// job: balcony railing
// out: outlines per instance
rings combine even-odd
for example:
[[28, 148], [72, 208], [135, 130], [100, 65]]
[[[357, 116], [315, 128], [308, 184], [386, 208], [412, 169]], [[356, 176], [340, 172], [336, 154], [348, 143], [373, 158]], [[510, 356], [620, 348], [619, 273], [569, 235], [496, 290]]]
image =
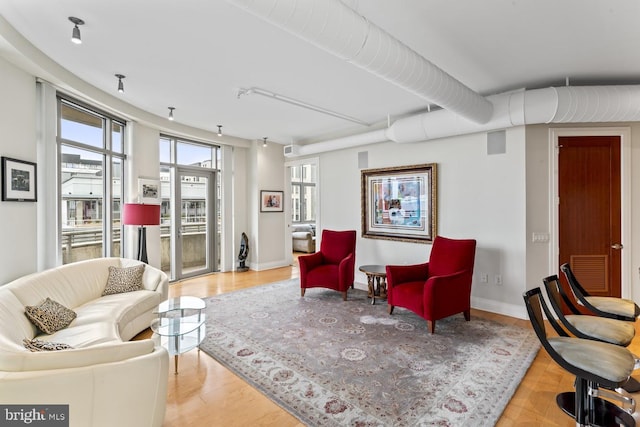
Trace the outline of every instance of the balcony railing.
[[[79, 228], [63, 229], [62, 234], [62, 239], [61, 243], [63, 259], [63, 264], [89, 259], [96, 258], [103, 256], [102, 243], [103, 232], [101, 227], [94, 223], [92, 227], [87, 226]], [[182, 257], [183, 267], [190, 267], [206, 265], [206, 223], [200, 222], [189, 222], [182, 225], [183, 246]], [[168, 271], [170, 267], [170, 225], [160, 225], [161, 241], [161, 262], [163, 270]], [[113, 230], [113, 253], [116, 257], [120, 252], [121, 230], [118, 223]]]

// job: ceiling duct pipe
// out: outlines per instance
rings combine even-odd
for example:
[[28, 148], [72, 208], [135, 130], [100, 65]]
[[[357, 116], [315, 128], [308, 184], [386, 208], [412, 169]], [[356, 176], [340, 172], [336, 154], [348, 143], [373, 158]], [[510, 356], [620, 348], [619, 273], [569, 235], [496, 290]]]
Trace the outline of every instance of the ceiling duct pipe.
[[293, 149], [287, 157], [301, 156], [315, 154], [323, 152], [337, 150], [352, 147], [376, 143], [388, 141], [387, 132], [387, 128], [378, 130], [330, 140], [312, 144], [296, 146], [295, 153]]
[[328, 52], [392, 83], [426, 100], [476, 123], [486, 123], [492, 117], [492, 104], [484, 98], [433, 64], [413, 50], [338, 0], [226, 0], [229, 2]]
[[415, 142], [458, 135], [489, 131], [523, 125], [550, 123], [590, 123], [640, 121], [640, 85], [623, 86], [552, 87], [532, 90], [520, 90], [487, 97], [493, 105], [493, 115], [488, 123], [480, 124], [471, 122], [444, 110], [420, 114], [397, 120], [387, 131], [388, 140], [400, 143]]
[[477, 124], [444, 110], [418, 114], [397, 120], [381, 134], [382, 131], [371, 132], [300, 146], [298, 156], [387, 141], [402, 143], [417, 142], [460, 135], [504, 129], [516, 126], [550, 123], [586, 123], [629, 122], [640, 121], [640, 85], [618, 86], [551, 87], [540, 89], [514, 91], [487, 97], [493, 105], [493, 116], [487, 124]]

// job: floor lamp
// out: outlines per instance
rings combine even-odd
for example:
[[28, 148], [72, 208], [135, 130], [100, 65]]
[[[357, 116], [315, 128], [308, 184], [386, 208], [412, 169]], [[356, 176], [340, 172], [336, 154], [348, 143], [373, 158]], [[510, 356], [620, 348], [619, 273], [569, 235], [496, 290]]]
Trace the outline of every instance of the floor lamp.
[[134, 225], [138, 226], [138, 252], [137, 259], [145, 263], [148, 263], [146, 244], [146, 230], [145, 226], [152, 225], [160, 225], [160, 205], [128, 203], [124, 205], [122, 213], [122, 223], [125, 225]]

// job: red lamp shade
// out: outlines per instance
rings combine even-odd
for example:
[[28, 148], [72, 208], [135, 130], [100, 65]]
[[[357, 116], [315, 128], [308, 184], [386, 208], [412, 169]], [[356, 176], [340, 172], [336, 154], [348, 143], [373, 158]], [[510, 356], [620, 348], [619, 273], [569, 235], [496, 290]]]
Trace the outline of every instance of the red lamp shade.
[[123, 205], [122, 218], [122, 223], [125, 225], [136, 225], [140, 226], [153, 225], [160, 225], [160, 205], [144, 204], [132, 204], [128, 203]]

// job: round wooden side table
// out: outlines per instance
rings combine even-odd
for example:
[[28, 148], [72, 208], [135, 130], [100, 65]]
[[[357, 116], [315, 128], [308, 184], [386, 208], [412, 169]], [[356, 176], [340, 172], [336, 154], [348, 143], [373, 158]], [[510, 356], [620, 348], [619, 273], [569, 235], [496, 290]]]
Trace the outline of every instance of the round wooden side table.
[[386, 274], [386, 267], [383, 265], [364, 265], [359, 267], [360, 272], [366, 273], [368, 285], [368, 297], [371, 298], [371, 305], [375, 304], [376, 297], [386, 299], [387, 297]]

